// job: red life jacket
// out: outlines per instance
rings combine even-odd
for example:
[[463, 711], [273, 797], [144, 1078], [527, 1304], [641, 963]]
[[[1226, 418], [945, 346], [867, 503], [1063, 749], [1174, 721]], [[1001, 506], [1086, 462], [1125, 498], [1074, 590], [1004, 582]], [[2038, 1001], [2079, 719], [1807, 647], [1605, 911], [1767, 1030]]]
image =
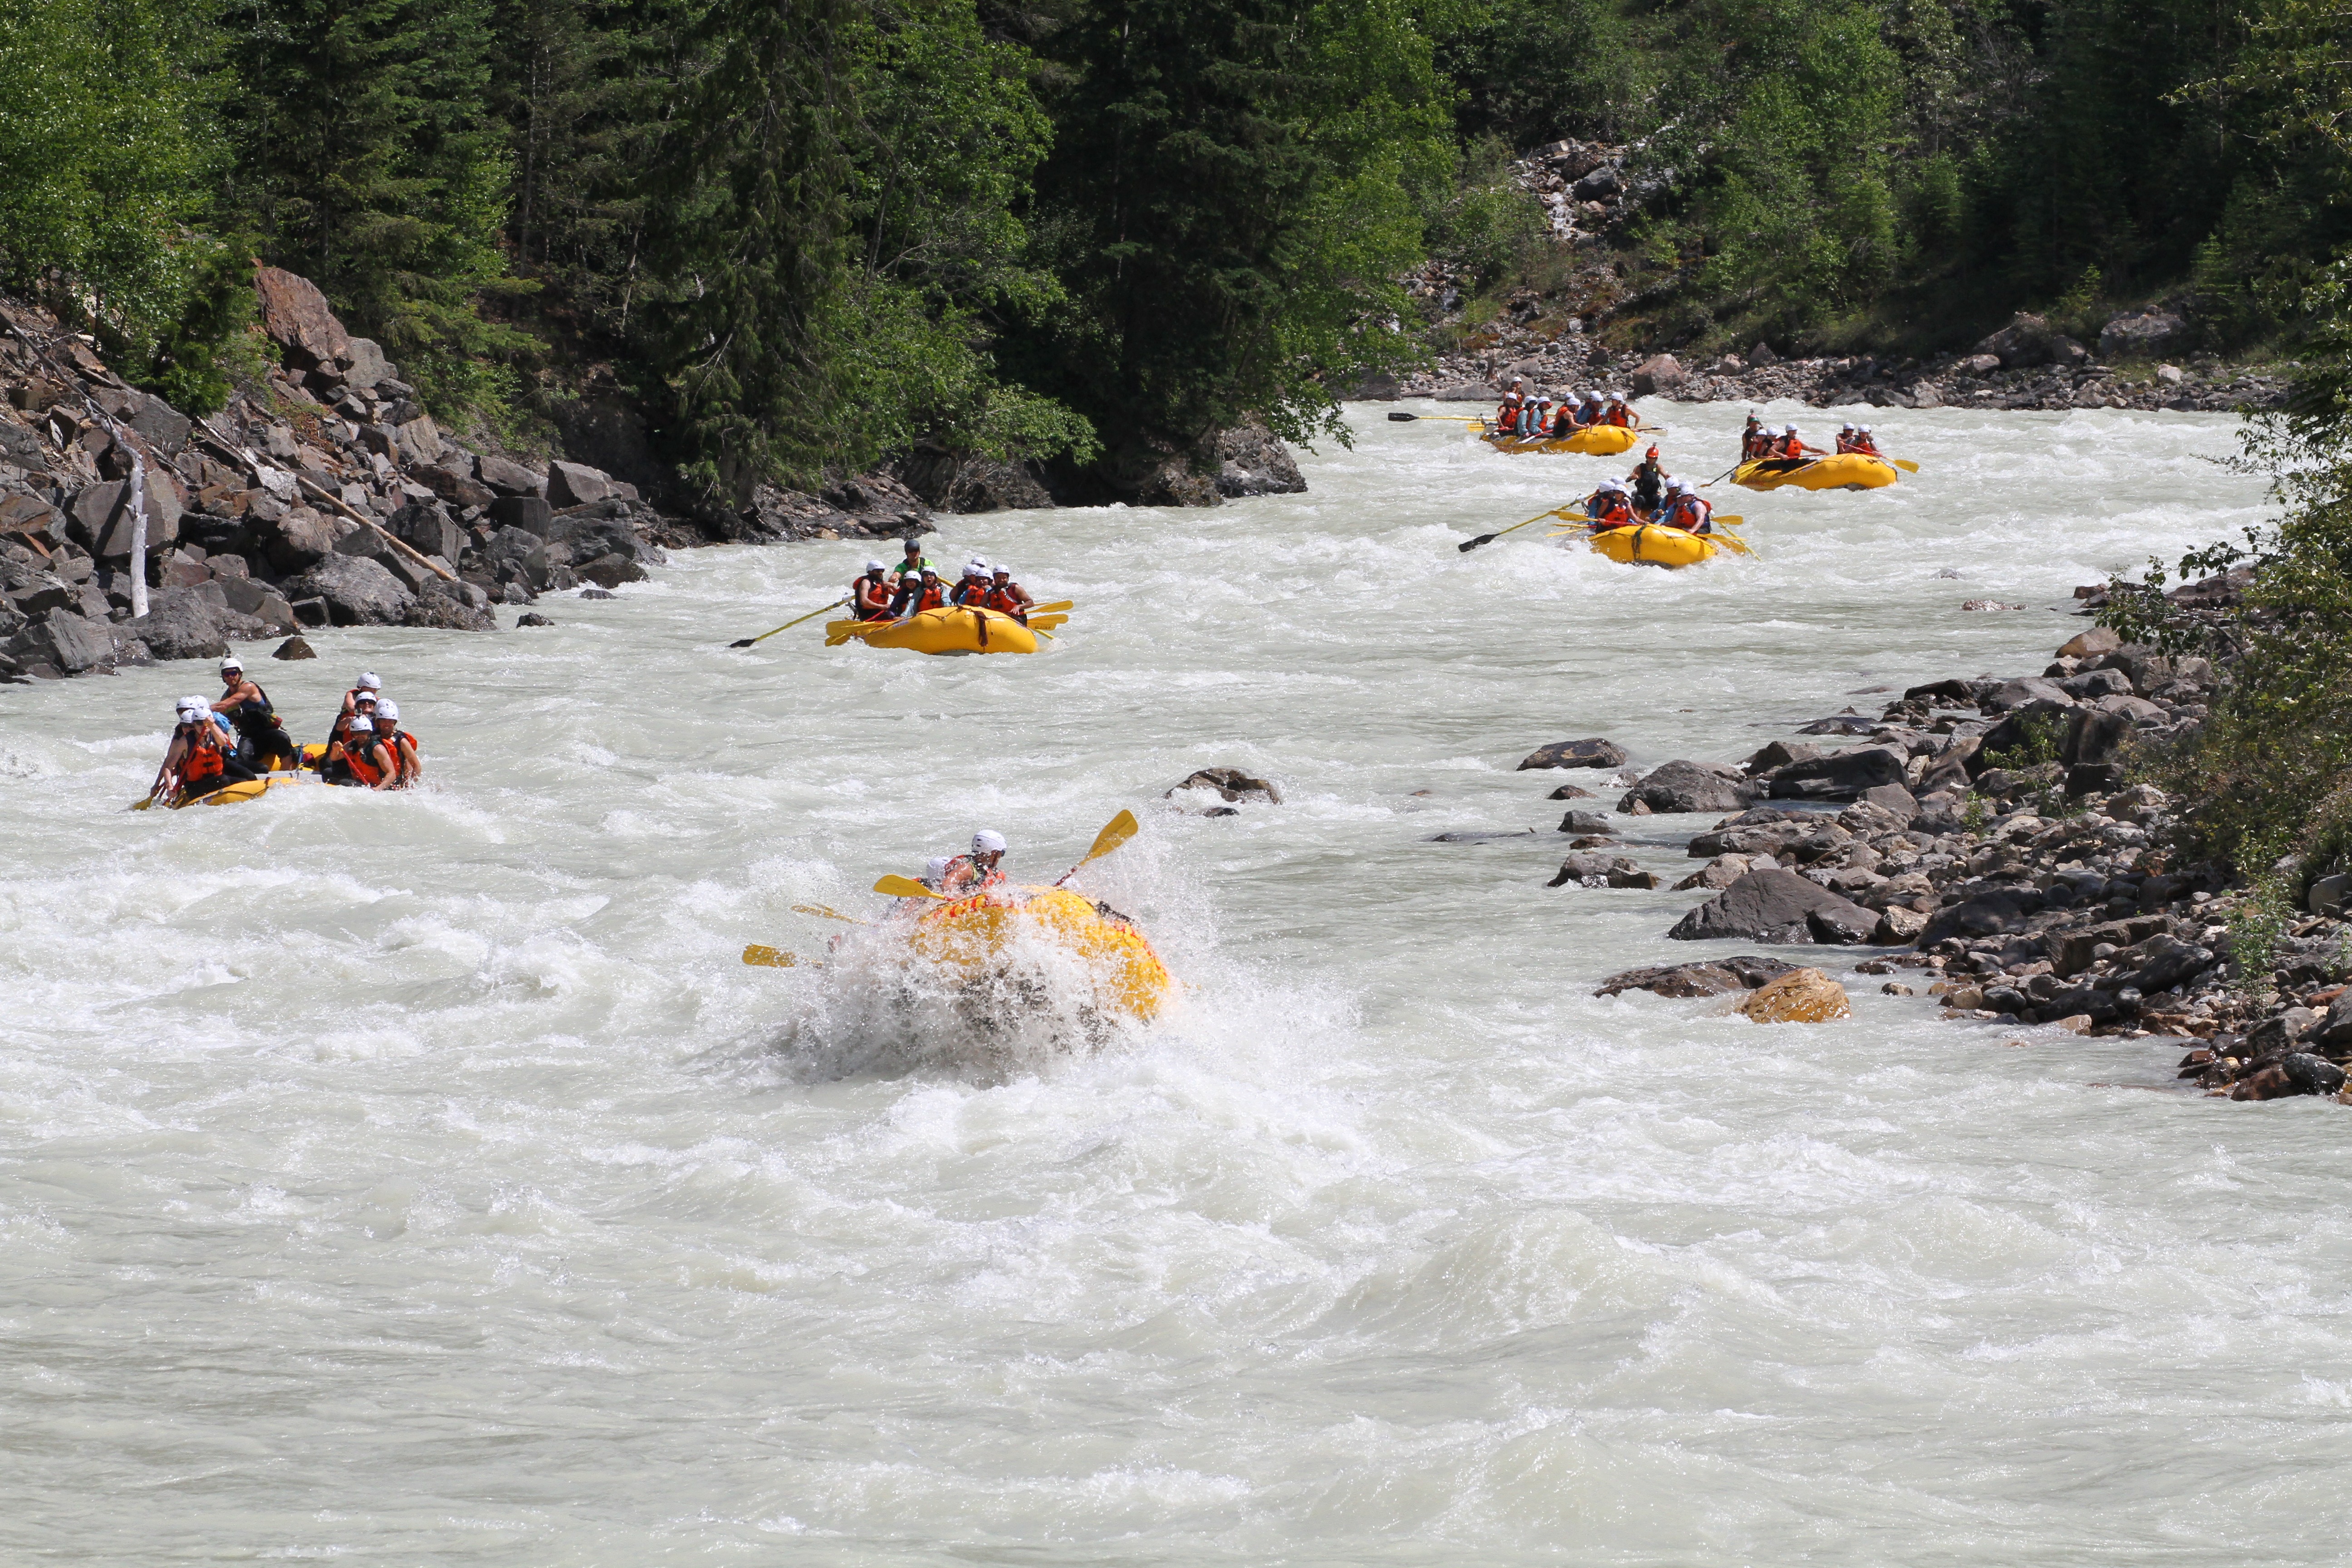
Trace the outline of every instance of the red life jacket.
[[1601, 530], [1629, 525], [1634, 521], [1630, 505], [1622, 495], [1612, 493], [1612, 498], [1601, 504], [1601, 510], [1596, 514], [1590, 514], [1594, 528]]
[[207, 716], [191, 732], [187, 750], [180, 768], [180, 780], [184, 793], [192, 786], [219, 779], [225, 772], [225, 752], [217, 728]]

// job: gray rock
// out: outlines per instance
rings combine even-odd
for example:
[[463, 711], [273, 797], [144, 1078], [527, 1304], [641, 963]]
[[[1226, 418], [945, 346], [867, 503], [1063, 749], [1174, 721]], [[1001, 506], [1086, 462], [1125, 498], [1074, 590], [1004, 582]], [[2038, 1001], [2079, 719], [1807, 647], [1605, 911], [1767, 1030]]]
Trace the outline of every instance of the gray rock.
[[1253, 420], [1235, 428], [1223, 431], [1214, 437], [1213, 456], [1217, 465], [1217, 487], [1221, 495], [1229, 499], [1306, 492], [1307, 484], [1288, 447], [1260, 423]]
[[331, 553], [339, 535], [326, 518], [308, 506], [292, 507], [275, 525], [265, 525], [260, 534], [263, 551], [272, 568], [280, 573], [301, 572]]
[[194, 425], [190, 420], [160, 398], [142, 395], [124, 422], [159, 455], [166, 459], [178, 456], [185, 447]]
[[1248, 774], [1241, 770], [1228, 767], [1212, 767], [1198, 770], [1164, 793], [1163, 798], [1172, 798], [1178, 792], [1195, 789], [1213, 791], [1229, 804], [1255, 800], [1280, 805], [1282, 798], [1274, 782]]
[[1636, 989], [1663, 996], [1681, 998], [1722, 994], [1755, 990], [1800, 967], [1780, 960], [1749, 954], [1667, 966], [1640, 968], [1611, 976], [1594, 994], [1604, 997]]
[[337, 360], [345, 384], [355, 390], [364, 391], [373, 389], [394, 374], [376, 342], [362, 338], [348, 338], [343, 354]]
[[2252, 1059], [2283, 1055], [2305, 1040], [2320, 1023], [2320, 1016], [2306, 1007], [2294, 1006], [2261, 1020], [2248, 1032], [2245, 1043]]
[[2287, 1054], [2280, 1062], [2291, 1084], [2299, 1091], [2306, 1094], [2335, 1095], [2344, 1089], [2347, 1075], [2341, 1067], [2312, 1054], [2297, 1052]]
[[548, 548], [541, 537], [524, 529], [509, 526], [499, 529], [481, 548], [481, 554], [492, 562], [511, 563], [534, 590], [544, 590], [551, 579], [551, 566]]
[[400, 449], [399, 459], [408, 466], [423, 466], [435, 464], [442, 455], [444, 444], [436, 425], [429, 416], [420, 412], [397, 426]]
[[1655, 874], [1643, 872], [1631, 858], [1608, 856], [1593, 852], [1582, 852], [1568, 855], [1549, 887], [1558, 887], [1573, 883], [1580, 886], [1622, 889], [1655, 889], [1661, 880]]
[[1623, 748], [1606, 739], [1595, 737], [1550, 743], [1531, 753], [1519, 763], [1517, 770], [1580, 768], [1615, 768], [1624, 765], [1629, 755]]
[[1616, 836], [1618, 831], [1605, 814], [1572, 809], [1564, 815], [1557, 831], [1564, 833]]
[[647, 574], [643, 567], [624, 556], [613, 555], [599, 558], [576, 568], [578, 577], [607, 590], [614, 589], [625, 583], [646, 580]]
[[223, 657], [229, 651], [224, 626], [226, 609], [225, 584], [205, 584], [216, 591], [210, 595], [193, 588], [166, 588], [151, 591], [149, 615], [121, 624], [121, 636], [143, 642], [156, 660], [175, 660]]
[[333, 626], [401, 625], [415, 598], [380, 563], [332, 553], [286, 585], [289, 595], [323, 600]]
[[515, 624], [519, 627], [548, 627], [556, 625], [552, 621], [536, 613], [527, 613], [518, 617]]
[[503, 495], [491, 503], [489, 516], [492, 523], [503, 530], [522, 530], [544, 540], [551, 531], [553, 524], [552, 509], [544, 499], [525, 495]]
[[592, 504], [607, 499], [614, 492], [610, 477], [600, 470], [583, 465], [555, 460], [550, 464], [545, 498], [553, 508], [561, 509]]
[[1999, 712], [2011, 712], [2038, 702], [2071, 706], [2074, 700], [2058, 682], [2042, 677], [2030, 677], [2005, 682], [1984, 700], [1986, 706]]
[[1620, 813], [1632, 812], [1637, 804], [1652, 813], [1683, 813], [1738, 811], [1747, 806], [1748, 797], [1732, 770], [1680, 760], [1669, 762], [1644, 777], [1621, 798], [1616, 808]]
[[498, 495], [509, 497], [532, 496], [544, 500], [548, 492], [548, 479], [509, 458], [493, 455], [485, 455], [478, 459], [475, 477]]
[[1805, 742], [1774, 742], [1754, 752], [1741, 765], [1751, 775], [1774, 771], [1795, 763], [1814, 760], [1822, 754], [1821, 748]]
[[446, 562], [456, 562], [465, 545], [465, 535], [439, 501], [411, 501], [385, 520], [386, 530], [426, 556], [437, 556]]
[[289, 602], [275, 589], [244, 577], [216, 578], [230, 610], [262, 621], [276, 630], [290, 630], [295, 624]]
[[102, 623], [90, 621], [68, 608], [51, 608], [17, 634], [16, 645], [35, 659], [49, 664], [68, 676], [104, 667], [115, 655], [115, 641], [109, 628]]
[[34, 432], [4, 416], [0, 416], [0, 459], [35, 472], [47, 472], [47, 459], [39, 438]]
[[1849, 900], [1791, 871], [1773, 869], [1750, 871], [1708, 902], [1690, 910], [1667, 934], [1673, 940], [1748, 939], [1786, 944], [1833, 943], [1849, 944], [1865, 942], [1878, 923], [1878, 914]]
[[2180, 316], [2156, 307], [2120, 313], [2109, 319], [2100, 330], [2099, 343], [2102, 354], [2111, 359], [2154, 357], [2157, 353], [2188, 346], [2190, 335], [2188, 322]]
[[1668, 353], [1658, 353], [1633, 369], [1631, 378], [1632, 389], [1636, 395], [1660, 395], [1671, 394], [1687, 380], [1686, 374], [1674, 356]]
[[1900, 787], [1905, 775], [1906, 757], [1885, 747], [1866, 747], [1830, 752], [1807, 762], [1793, 763], [1773, 774], [1769, 787], [1773, 799], [1857, 800], [1867, 790], [1889, 786]]
[[1462, 403], [1488, 404], [1496, 402], [1499, 397], [1498, 390], [1489, 384], [1465, 381], [1446, 384], [1430, 395], [1433, 401], [1443, 403]]

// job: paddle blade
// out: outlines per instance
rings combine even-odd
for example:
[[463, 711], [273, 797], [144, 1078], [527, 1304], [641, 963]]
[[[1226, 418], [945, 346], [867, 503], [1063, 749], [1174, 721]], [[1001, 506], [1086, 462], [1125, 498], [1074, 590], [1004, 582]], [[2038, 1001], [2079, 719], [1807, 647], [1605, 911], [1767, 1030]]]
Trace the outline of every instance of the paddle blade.
[[1746, 521], [1743, 516], [1734, 514], [1712, 516], [1711, 521], [1717, 525], [1744, 526]]
[[749, 944], [742, 952], [741, 962], [748, 965], [784, 968], [795, 967], [796, 958], [793, 953], [761, 944]]
[[1067, 611], [1073, 608], [1075, 602], [1070, 599], [1030, 605], [1029, 613], [1033, 616], [1045, 613]]
[[1475, 537], [1460, 543], [1456, 548], [1463, 552], [1467, 552], [1492, 542], [1496, 536], [1494, 532]]
[[1899, 459], [1888, 459], [1892, 466], [1909, 473], [1917, 474], [1920, 470], [1916, 464], [1906, 460]]
[[130, 809], [135, 811], [142, 811], [150, 809], [153, 802], [153, 797], [150, 796], [132, 803]]
[[934, 890], [913, 879], [901, 876], [891, 875], [881, 878], [873, 887], [873, 891], [888, 897], [946, 900], [950, 896]]
[[1411, 422], [1415, 420], [1420, 416], [1410, 412], [1391, 410], [1388, 412], [1387, 417], [1390, 422]]
[[820, 905], [796, 904], [791, 907], [797, 912], [830, 919], [852, 924], [864, 925], [871, 922], [843, 914], [828, 907]]
[[1139, 830], [1139, 825], [1131, 811], [1122, 810], [1098, 835], [1092, 847], [1081, 861], [1081, 865], [1112, 852], [1133, 837]]

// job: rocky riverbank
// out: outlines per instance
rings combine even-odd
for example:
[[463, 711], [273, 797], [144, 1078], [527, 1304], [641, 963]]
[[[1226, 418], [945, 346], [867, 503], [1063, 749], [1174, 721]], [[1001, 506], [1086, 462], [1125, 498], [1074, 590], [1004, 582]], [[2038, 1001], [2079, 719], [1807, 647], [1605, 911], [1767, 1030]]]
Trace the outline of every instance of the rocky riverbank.
[[[2343, 1093], [2352, 1044], [2352, 927], [2345, 920], [2352, 877], [2314, 882], [2300, 917], [2281, 932], [2261, 930], [2248, 888], [2224, 868], [2185, 860], [2174, 833], [2183, 804], [2129, 773], [2202, 724], [2217, 676], [2203, 658], [2170, 658], [2095, 627], [2070, 640], [2038, 675], [1958, 677], [1903, 690], [1874, 717], [1848, 710], [1802, 728], [1822, 742], [1774, 742], [1736, 766], [1677, 761], [1622, 782], [1615, 818], [1572, 808], [1560, 830], [1576, 835], [1554, 887], [1656, 887], [1631, 857], [1612, 852], [1629, 816], [1718, 811], [1727, 814], [1687, 846], [1703, 865], [1675, 887], [1710, 895], [1664, 934], [1675, 940], [1877, 949], [1855, 968], [1895, 996], [1923, 994], [1952, 1019], [2049, 1026], [2088, 1036], [2131, 1037], [2176, 1055], [2179, 1078], [2239, 1100]], [[1658, 966], [1611, 977], [1601, 994], [1636, 988], [1675, 996], [1752, 991], [1789, 973], [1787, 961], [1747, 956]], [[1600, 738], [1543, 748], [1524, 767], [1616, 767], [1623, 754]], [[2183, 609], [2225, 603], [2234, 584], [2219, 578], [2176, 591]], [[1591, 795], [1567, 784], [1553, 798]]]
[[[526, 607], [549, 592], [613, 593], [683, 545], [904, 534], [930, 529], [930, 508], [887, 475], [849, 480], [812, 497], [763, 487], [740, 512], [655, 503], [635, 486], [589, 464], [530, 459], [440, 428], [376, 343], [349, 334], [315, 288], [292, 273], [257, 271], [260, 322], [281, 359], [209, 418], [193, 418], [123, 381], [82, 337], [38, 309], [0, 299], [0, 682], [63, 678], [151, 661], [218, 657], [231, 642], [287, 636], [307, 626], [389, 625], [469, 631], [496, 630], [499, 606]], [[134, 616], [134, 576], [145, 579], [146, 613]]]

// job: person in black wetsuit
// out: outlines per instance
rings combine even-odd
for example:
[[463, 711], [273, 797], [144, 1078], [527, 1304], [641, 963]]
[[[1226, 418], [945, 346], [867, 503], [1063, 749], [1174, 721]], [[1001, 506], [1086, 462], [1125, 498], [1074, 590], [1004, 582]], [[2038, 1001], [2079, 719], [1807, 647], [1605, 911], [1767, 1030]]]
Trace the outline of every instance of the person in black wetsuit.
[[222, 660], [219, 672], [226, 689], [222, 697], [211, 704], [212, 710], [227, 719], [238, 736], [236, 756], [247, 767], [262, 771], [296, 766], [299, 751], [283, 728], [265, 690], [245, 674], [240, 662], [233, 656]]
[[1663, 503], [1664, 478], [1657, 447], [1654, 445], [1647, 448], [1643, 460], [1628, 478], [1632, 484], [1633, 503], [1636, 510], [1645, 516], [1654, 516]]

